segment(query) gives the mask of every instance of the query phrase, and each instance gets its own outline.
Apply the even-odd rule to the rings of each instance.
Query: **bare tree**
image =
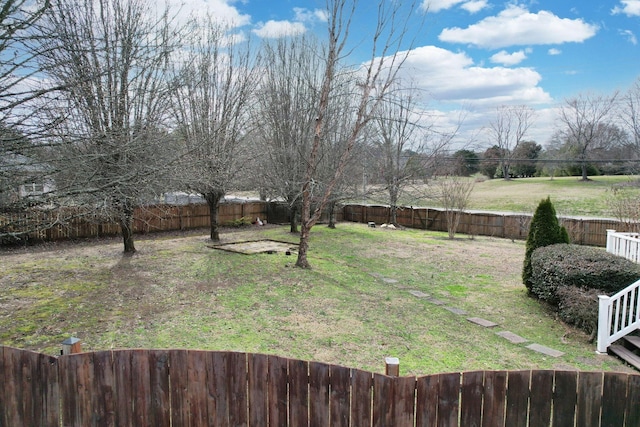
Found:
[[[610,96],[581,95],[567,100],[560,109],[559,116],[560,123],[563,127],[561,131],[566,143],[572,147],[580,163],[583,181],[588,181],[587,167],[592,151],[609,144],[613,135],[609,126],[616,101],[618,96],[617,92]]]
[[[259,161],[258,174],[259,186],[269,197],[286,201],[289,208],[291,233],[298,233],[298,219],[301,203],[301,190],[305,167],[305,159],[309,152],[316,116],[314,107],[321,75],[317,71],[323,65],[317,54],[320,48],[315,40],[303,36],[279,39],[273,43],[266,43],[262,49],[264,57],[264,75],[258,90],[254,119],[259,150]]]
[[[7,0],[0,8],[0,209],[21,209],[39,202],[40,198],[31,197],[37,191],[25,192],[23,187],[42,185],[45,175],[45,168],[38,156],[38,148],[35,140],[40,133],[32,124],[32,101],[46,91],[45,87],[37,84],[35,77],[40,71],[36,58],[38,51],[31,48],[43,37],[36,32],[37,23],[46,9],[50,7],[50,3],[46,1],[35,5],[29,0]],[[4,230],[0,230],[0,237],[12,226],[8,223]]]
[[[253,91],[257,85],[259,71],[254,61],[250,43],[236,43],[229,28],[216,22],[210,15],[201,20],[192,22],[189,29],[188,52],[184,61],[175,72],[173,100],[177,131],[184,145],[185,155],[177,178],[187,189],[202,194],[210,209],[210,239],[216,242],[220,240],[218,213],[219,203],[238,180],[238,176],[248,159],[250,146],[247,138],[250,127],[249,109]]]
[[[473,179],[452,175],[448,175],[434,180],[433,183],[436,189],[436,198],[444,208],[447,225],[448,235],[449,239],[453,239],[459,225],[461,217],[468,206],[470,196],[475,184]]]
[[[353,149],[362,131],[371,120],[378,105],[389,89],[407,53],[397,53],[405,40],[408,19],[400,15],[401,6],[399,2],[379,2],[376,27],[370,38],[372,43],[371,56],[358,72],[358,83],[359,93],[352,94],[357,104],[349,131],[345,135],[345,142],[339,161],[332,177],[327,181],[322,192],[314,191],[318,175],[318,168],[324,137],[325,126],[331,97],[336,91],[337,76],[344,71],[341,66],[350,34],[352,18],[356,15],[358,2],[354,0],[327,0],[326,12],[328,19],[328,43],[324,51],[324,61],[320,89],[316,106],[316,116],[313,138],[309,155],[306,159],[306,168],[302,185],[302,199],[300,244],[296,266],[303,268],[310,268],[307,256],[311,228],[316,224],[333,191],[346,167]],[[409,15],[415,8],[409,7]],[[312,210],[312,200],[315,206]]]
[[[620,110],[620,117],[623,125],[627,131],[631,138],[632,147],[636,153],[636,157],[640,155],[640,79],[637,79],[633,85],[622,97],[622,106]]]
[[[120,223],[125,253],[135,253],[132,223],[134,208],[152,193],[167,162],[163,155],[168,136],[162,125],[167,117],[168,99],[167,70],[171,53],[179,39],[178,35],[171,27],[167,9],[155,17],[153,4],[144,0],[60,0],[47,10],[41,23],[44,33],[55,34],[43,46],[39,58],[47,75],[60,89],[48,98],[49,115],[60,118],[55,135],[57,146],[53,152],[58,170],[57,181],[64,182],[70,203],[86,206],[89,212],[100,207],[104,215]]]
[[[417,110],[416,103],[417,96],[415,88],[407,88],[406,91],[397,86],[380,105],[374,121],[375,125],[372,137],[372,141],[379,155],[377,169],[381,171],[390,209],[390,223],[397,225],[397,217],[398,201],[403,191],[413,178],[415,170],[407,160],[407,152],[410,148],[414,152],[420,152],[422,142],[419,134],[420,128],[418,122],[421,117]]]
[[[510,170],[514,152],[524,140],[525,136],[533,122],[534,110],[528,106],[522,105],[516,106],[501,106],[497,108],[495,119],[489,123],[489,132],[492,138],[492,142],[498,147],[501,154],[500,165],[503,177],[506,180],[510,179]]]

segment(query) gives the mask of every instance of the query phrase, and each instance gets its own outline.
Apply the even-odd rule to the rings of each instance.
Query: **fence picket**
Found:
[[[460,383],[461,373],[451,373],[447,374],[439,374],[438,405],[437,427],[449,427],[457,424],[458,421],[460,400],[459,396],[460,390]]]
[[[435,427],[437,423],[438,393],[439,387],[439,375],[431,375],[417,378],[416,383],[417,394],[416,423],[416,427]]]
[[[601,401],[599,398],[602,394],[602,389],[603,377],[601,372],[580,372],[578,379],[578,391],[576,409],[576,417],[577,425],[582,426],[598,426],[600,421]]]
[[[373,378],[372,373],[356,369],[352,370],[351,386],[352,392],[351,415],[352,425],[353,427],[360,426],[367,427],[372,425],[372,400]]]
[[[555,386],[552,405],[552,425],[560,427],[569,426],[574,426],[575,422],[575,411],[577,399],[577,372],[571,371],[556,371],[555,376]]]
[[[527,423],[530,389],[530,371],[512,371],[508,373],[507,384],[506,407],[505,424],[510,427],[517,427],[522,426],[526,427]]]
[[[483,414],[482,427],[505,427],[505,410],[507,382],[507,373],[504,371],[485,371],[484,391]]]
[[[605,372],[601,396],[602,400],[602,412],[601,425],[609,427],[621,426],[625,426],[625,410],[627,405],[627,396],[628,374],[623,373]],[[626,424],[630,427],[634,424]],[[638,400],[635,404],[638,405]]]
[[[479,371],[472,372],[467,372],[463,373],[462,380],[461,407],[461,425],[472,427],[480,427],[482,416],[482,398],[484,390],[483,383],[484,373]]]
[[[307,426],[309,421],[309,369],[308,362],[293,359],[289,361],[289,386],[290,390],[289,401],[289,419],[291,425]]]
[[[549,427],[551,420],[551,405],[553,393],[554,371],[548,370],[531,371],[531,379],[529,416],[529,427]]]

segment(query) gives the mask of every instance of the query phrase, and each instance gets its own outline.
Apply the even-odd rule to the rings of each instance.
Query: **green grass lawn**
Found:
[[[566,216],[613,217],[609,202],[614,187],[627,186],[632,182],[637,182],[638,176],[592,176],[588,182],[581,181],[578,177],[534,178],[479,180],[475,183],[470,199],[468,208],[477,210],[504,211],[528,213],[534,212],[540,200],[550,197],[559,216]],[[404,205],[438,207],[438,202],[428,196],[435,191],[427,184],[408,187],[401,201]],[[368,201],[374,203],[388,203],[384,195],[377,194],[376,198]],[[640,196],[640,186],[629,190]]]
[[[309,257],[313,270],[294,268],[295,257],[282,254],[243,255],[212,249],[205,233],[185,236],[159,235],[138,241],[139,252],[130,257],[122,257],[120,239],[5,251],[0,255],[0,343],[57,354],[62,340],[72,334],[82,339],[85,350],[131,347],[156,348],[185,348],[257,352],[332,363],[383,372],[385,356],[399,357],[402,375],[481,369],[551,369],[626,370],[622,364],[608,356],[597,356],[586,335],[559,322],[536,301],[528,297],[520,279],[525,243],[485,237],[448,239],[445,234],[415,230],[387,230],[342,222],[335,231],[320,225],[313,228]],[[272,226],[264,228],[252,227],[237,231],[225,230],[223,237],[226,242],[263,238],[296,242],[298,237],[288,233],[288,227]],[[529,340],[564,352],[561,358],[545,356],[495,335],[506,329]],[[498,323],[497,328],[484,328],[466,321],[466,317],[481,317]],[[445,303],[437,306],[427,298],[415,297],[410,291],[419,291]],[[464,310],[467,315],[455,314],[450,309]]]

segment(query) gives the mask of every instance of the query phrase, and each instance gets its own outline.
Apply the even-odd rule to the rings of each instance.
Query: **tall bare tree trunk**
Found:
[[[290,207],[290,232],[296,234],[299,232],[298,227],[297,217],[298,213],[298,207],[297,203],[291,206]]]
[[[210,239],[215,242],[220,242],[219,209],[219,204],[220,200],[224,197],[224,192],[218,191],[219,192],[213,191],[205,194],[204,196],[209,208],[210,222]]]
[[[121,234],[123,239],[124,249],[124,254],[132,254],[136,252],[134,241],[133,228],[133,220],[134,208],[125,202],[125,205],[122,209],[121,216],[120,214],[119,224],[121,228]]]

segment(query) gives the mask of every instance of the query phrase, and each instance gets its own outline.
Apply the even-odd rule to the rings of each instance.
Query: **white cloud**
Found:
[[[551,48],[548,50],[548,54],[553,56],[562,54],[562,51],[559,49],[555,48]]]
[[[303,8],[297,8],[297,7],[293,9],[295,16],[295,21],[300,22],[327,22],[328,18],[327,14],[325,10],[319,9],[311,10]]]
[[[475,13],[487,7],[488,5],[488,0],[423,0],[421,7],[423,10],[427,10],[433,14],[442,10],[450,9],[459,5],[463,9],[470,13]]]
[[[489,68],[475,65],[472,59],[464,53],[455,53],[448,50],[433,46],[423,46],[410,52],[402,72],[409,81],[414,81],[418,87],[427,91],[435,99],[442,102],[460,102],[476,105],[512,103],[525,104],[529,105],[547,103],[551,101],[551,97],[542,88],[538,87],[541,77],[537,72],[530,68],[523,67],[512,69],[498,66]]]
[[[265,23],[259,23],[256,29],[252,30],[256,35],[262,38],[275,38],[298,35],[304,33],[306,30],[305,25],[299,22],[279,21],[270,20]]]
[[[476,13],[484,9],[488,6],[488,4],[487,0],[474,0],[472,1],[468,1],[461,5],[461,8],[465,10],[470,13]]]
[[[250,15],[242,14],[232,5],[233,0],[184,0],[179,4],[175,1],[171,0],[170,3],[176,3],[179,9],[178,19],[185,22],[191,15],[200,16],[207,12],[218,21],[232,26],[237,27],[249,24],[252,21]]]
[[[630,30],[619,30],[619,34],[625,37],[631,44],[636,45],[637,45],[637,38],[634,33]]]
[[[510,5],[496,16],[488,17],[464,29],[456,27],[444,29],[439,35],[439,39],[446,42],[464,43],[489,48],[498,48],[516,45],[556,44],[570,42],[581,42],[595,35],[598,28],[596,25],[588,24],[580,19],[574,19],[560,18],[548,11],[541,11],[537,13],[531,13],[524,7],[517,5]]]
[[[527,53],[523,50],[517,51],[509,54],[506,50],[503,50],[491,56],[490,60],[494,63],[502,64],[508,66],[515,65],[521,62],[527,58]]]
[[[464,0],[424,0],[421,6],[422,9],[433,13],[452,8],[458,4],[464,2]]]
[[[624,14],[628,16],[640,16],[640,0],[620,0],[621,5],[616,6],[611,10],[612,14]]]

